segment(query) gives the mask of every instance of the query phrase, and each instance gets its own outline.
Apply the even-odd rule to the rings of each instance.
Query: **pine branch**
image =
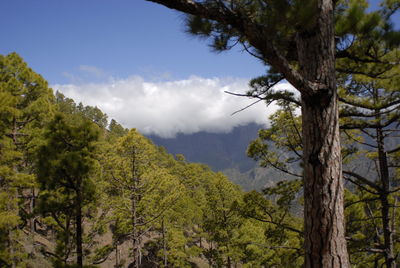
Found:
[[[358,201],[349,202],[345,204],[345,208],[346,208],[359,203],[364,202],[374,201],[379,200],[379,197],[375,197],[377,198],[369,198],[357,200]]]
[[[147,0],[147,1],[160,4],[172,9],[218,22],[222,24],[231,26],[247,39],[248,43],[258,50],[262,56],[264,62],[272,66],[281,73],[284,74],[285,78],[298,90],[303,94],[311,96],[320,90],[325,88],[326,86],[313,81],[309,81],[300,74],[295,67],[291,65],[286,57],[284,57],[269,38],[267,26],[257,23],[248,16],[246,16],[240,8],[233,9],[233,7],[229,9],[221,5],[211,5],[206,2],[199,2],[191,0]]]
[[[381,112],[367,113],[359,111],[360,110],[354,111],[348,111],[344,110],[340,111],[340,117],[377,117],[383,115],[388,114],[392,112],[400,109],[400,105],[399,105],[387,110]],[[374,109],[375,111],[375,108]]]
[[[388,108],[395,105],[400,104],[400,100],[398,100],[391,102],[387,103],[383,103],[379,105],[373,104],[360,103],[352,100],[346,99],[342,97],[339,97],[339,101],[344,102],[342,103],[348,104],[352,106],[357,106],[355,107],[363,108],[371,110],[380,110]]]
[[[344,170],[343,173],[344,174],[355,178],[359,181],[363,183],[380,192],[382,191],[382,188],[380,187],[376,184],[370,181],[364,177],[354,172]],[[369,192],[374,194],[378,194],[379,193],[372,192],[364,187],[363,188]],[[349,180],[354,183],[356,183],[355,182],[350,179]],[[360,186],[357,182],[356,185]]]
[[[339,127],[342,129],[363,129],[368,128],[372,129],[383,128],[387,127],[398,120],[399,118],[400,120],[400,113],[395,115],[394,116],[385,122],[383,124],[379,122],[377,123],[371,123],[363,121],[350,123],[348,124],[344,124]]]

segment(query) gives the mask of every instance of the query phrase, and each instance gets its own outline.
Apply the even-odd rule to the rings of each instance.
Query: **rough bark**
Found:
[[[311,94],[302,94],[302,112],[304,183],[305,206],[304,210],[305,236],[305,267],[349,267],[349,263],[345,237],[341,152],[339,130],[338,100],[336,87],[335,60],[334,52],[335,48],[334,40],[333,5],[332,1],[319,1],[318,8],[320,14],[313,27],[299,31],[297,39],[299,60],[302,76],[311,81],[316,81],[325,87],[314,90]]]
[[[314,105],[303,105],[303,121],[304,171],[304,189],[305,203],[304,212],[305,234],[305,259],[306,267],[349,267],[346,243],[344,236],[345,232],[344,223],[343,200],[343,187],[341,173],[340,141],[338,135],[339,129],[337,123],[335,127],[331,129],[330,124],[337,121],[337,106],[333,99],[337,96],[333,96],[326,107],[322,107],[320,103],[314,103]]]

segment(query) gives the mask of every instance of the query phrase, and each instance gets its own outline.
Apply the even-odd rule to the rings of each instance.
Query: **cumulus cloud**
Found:
[[[242,97],[237,97],[224,93],[224,91],[243,93],[248,90],[248,80],[231,78],[204,78],[193,76],[183,80],[154,82],[145,80],[139,76],[132,76],[125,79],[110,79],[106,82],[98,83],[92,83],[53,85],[54,89],[60,91],[67,96],[86,105],[96,106],[126,127],[131,128],[136,128],[144,134],[154,134],[164,137],[172,137],[178,133],[194,133],[199,131],[216,132],[228,132],[236,126],[247,124],[252,122],[266,125],[268,116],[276,110],[276,106],[272,104],[267,107],[262,101],[234,115],[232,113],[251,104],[254,100]],[[291,89],[289,83],[279,86]]]

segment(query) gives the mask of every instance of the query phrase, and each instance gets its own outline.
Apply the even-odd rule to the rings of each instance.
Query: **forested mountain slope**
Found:
[[[0,267],[7,267],[181,267],[215,267],[230,266],[259,267],[266,264],[285,266],[290,263],[302,264],[300,230],[293,234],[289,231],[275,232],[281,223],[287,223],[296,228],[301,228],[300,219],[286,214],[280,222],[257,220],[260,200],[264,206],[275,210],[274,214],[283,212],[282,208],[265,199],[257,192],[246,194],[223,174],[214,172],[204,164],[189,163],[182,155],[172,156],[166,150],[155,145],[135,129],[127,130],[113,119],[109,122],[106,114],[96,107],[76,103],[59,92],[54,93],[45,80],[31,69],[18,54],[0,55],[0,217]],[[274,245],[279,237],[293,245],[293,249],[281,251],[270,250],[264,245]],[[265,231],[272,234],[265,237]]]
[[[165,147],[170,154],[184,154],[188,161],[204,163],[211,167],[215,171],[221,171],[233,167],[238,168],[241,172],[245,172],[253,168],[255,164],[253,160],[247,157],[246,151],[248,143],[257,137],[258,130],[264,126],[253,123],[247,125],[235,127],[231,132],[225,133],[209,133],[203,131],[191,134],[185,134],[179,133],[175,138],[162,138],[158,136],[151,135],[147,136],[157,145]]]
[[[294,112],[297,108],[294,104],[283,103],[275,114],[270,117],[271,126],[257,133],[258,125],[240,126],[227,134],[199,133],[170,139],[165,145],[177,148],[174,156],[155,144],[135,129],[126,129],[114,120],[109,121],[106,114],[96,107],[86,106],[50,89],[46,81],[29,67],[18,54],[12,53],[0,59],[0,267],[55,267],[59,268],[90,267],[302,267],[304,255],[302,213],[303,209],[302,168],[301,117]],[[382,267],[390,254],[399,252],[400,246],[399,227],[399,163],[400,159],[398,93],[397,84],[386,84],[383,79],[380,83],[357,81],[356,88],[364,99],[359,109],[341,104],[342,147],[346,185],[345,211],[350,259],[355,267]],[[263,191],[245,192],[222,173],[213,171],[206,164],[192,163],[181,154],[185,149],[193,161],[208,161],[215,169],[220,168],[231,177]],[[376,98],[378,93],[386,106],[395,108],[381,108],[381,102],[369,104],[371,92]],[[351,116],[366,113],[367,108],[380,111],[378,116]],[[258,162],[248,159],[244,154],[249,140],[255,139],[248,148],[248,154]]]
[[[259,129],[265,128],[265,126],[252,123],[251,124],[235,127],[231,132],[225,133],[209,133],[204,131],[191,134],[184,134],[180,133],[172,138],[164,138],[153,135],[148,136],[156,145],[165,147],[168,152],[174,155],[179,154],[183,154],[188,161],[202,163],[208,165],[214,171],[221,171],[233,182],[239,185],[245,190],[261,190],[265,187],[274,185],[278,181],[284,179],[285,175],[272,168],[260,168],[257,162],[247,156],[247,148],[251,141],[257,138]]]

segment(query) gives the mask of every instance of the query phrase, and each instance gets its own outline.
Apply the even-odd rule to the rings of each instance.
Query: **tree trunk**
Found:
[[[229,257],[228,255],[227,260],[227,267],[230,268],[232,267],[230,255]]]
[[[394,251],[393,232],[391,227],[390,218],[390,206],[389,199],[390,185],[389,170],[387,160],[387,156],[384,147],[384,136],[382,128],[378,127],[376,130],[377,136],[378,151],[379,169],[379,173],[380,179],[382,186],[382,190],[379,195],[381,204],[381,209],[383,229],[384,241],[384,254],[386,266],[388,268],[395,268],[396,264]],[[379,123],[380,125],[380,119],[378,115]]]
[[[14,228],[10,228],[8,231],[9,252],[11,260],[11,268],[15,268],[17,263],[16,260],[14,244],[13,231],[15,230],[11,230]],[[17,131],[18,131],[16,122],[16,118],[14,116],[13,120],[12,139],[15,147],[18,148],[17,139]],[[8,207],[7,211],[12,211],[17,215],[19,215],[19,207],[16,208],[12,205],[11,205],[13,201],[12,201],[7,205]],[[13,198],[18,201],[18,191],[16,188]],[[18,169],[16,165],[14,165],[13,168],[14,173],[18,175]]]
[[[166,231],[165,223],[164,222],[164,217],[162,220],[162,235],[163,245],[163,249],[164,267],[168,267],[167,248],[166,239],[165,235]]]
[[[333,13],[333,1],[327,0],[318,0],[318,15],[312,26],[299,31],[297,38],[299,61],[301,67],[300,71],[303,76],[310,81],[315,81],[315,87],[313,92],[303,90],[302,97],[303,158],[304,166],[304,195],[305,205],[304,209],[305,225],[305,267],[350,267],[349,262],[345,237],[341,152],[339,129],[338,102],[336,83],[334,50],[335,52]]]
[[[64,254],[63,259],[64,264],[67,265],[67,261],[69,257],[70,251],[70,216],[68,215],[66,215],[65,228],[65,236],[64,240],[65,246],[65,250]]]
[[[253,18],[246,18],[246,13],[242,12],[242,8],[237,12],[230,13],[229,8],[223,5],[224,1],[214,1],[220,4],[219,8],[208,8],[203,1],[179,0],[148,0],[191,14],[200,16],[217,21],[224,25],[229,25],[241,32],[250,44],[260,52],[264,61],[270,65],[277,71],[283,74],[287,80],[301,92],[302,98],[303,140],[304,184],[305,206],[305,267],[350,267],[345,237],[343,205],[343,190],[340,141],[335,66],[334,4],[334,0],[325,0],[305,1],[305,4],[309,3],[313,13],[307,20],[299,23],[296,42],[297,48],[298,68],[294,67],[287,58],[283,56],[275,46],[276,39],[268,33],[268,29],[263,29],[262,24],[253,23]]]
[[[321,107],[320,102],[313,105],[303,105],[303,132],[304,154],[304,186],[305,206],[304,210],[305,224],[305,249],[306,257],[305,259],[306,267],[349,267],[345,236],[343,202],[343,186],[341,172],[341,161],[339,133],[337,111],[336,96],[334,96],[327,107]]]
[[[36,192],[34,187],[33,186],[30,190],[31,192],[31,196],[29,202],[29,209],[30,209],[29,213],[32,215],[34,215],[34,211],[36,204]],[[32,233],[36,232],[36,216],[31,216],[30,220],[30,229]]]
[[[397,268],[396,264],[394,252],[394,249],[393,234],[390,223],[390,206],[387,194],[380,196],[381,204],[381,209],[383,226],[384,242],[384,248],[385,252],[384,252],[386,267],[389,268]]]
[[[76,219],[76,241],[77,259],[77,263],[78,267],[83,267],[83,260],[82,239],[83,234],[82,221],[82,198],[80,190],[76,191]]]
[[[133,268],[139,268],[139,245],[140,243],[139,236],[137,228],[137,212],[136,195],[132,194],[131,198],[132,206],[132,236],[133,256]]]
[[[11,263],[11,268],[16,268],[15,252],[14,247],[14,241],[13,237],[12,230],[8,230],[8,242],[9,252]]]
[[[116,262],[115,266],[116,268],[119,267],[119,261],[118,246],[118,242],[115,246],[115,260]]]

